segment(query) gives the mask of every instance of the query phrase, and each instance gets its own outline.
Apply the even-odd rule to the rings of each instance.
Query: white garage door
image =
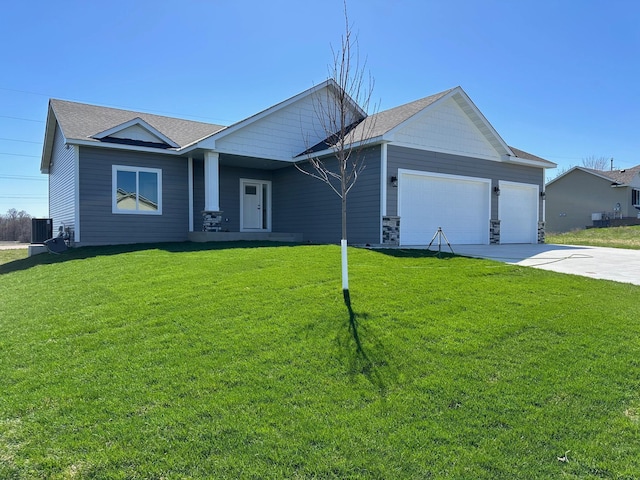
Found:
[[[400,218],[400,244],[405,245],[424,245],[430,242],[438,228],[442,229],[451,244],[489,244],[489,236],[491,182],[487,179],[421,172],[400,169],[398,187],[398,214]]]
[[[500,194],[498,205],[498,216],[500,220],[500,243],[537,243],[538,212],[539,185],[499,181]]]

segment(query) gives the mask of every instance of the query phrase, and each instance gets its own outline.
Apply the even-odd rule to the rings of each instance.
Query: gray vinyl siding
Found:
[[[80,195],[81,245],[167,242],[187,240],[189,211],[188,182],[188,166],[187,159],[165,155],[85,147],[80,147]],[[112,214],[112,165],[154,168],[162,169],[162,215],[126,214]]]
[[[273,192],[274,214],[273,231],[302,233],[305,241],[317,243],[339,243],[341,238],[341,200],[326,184],[302,173],[294,167],[289,167],[273,172],[274,183]],[[373,147],[365,151],[365,168],[347,197],[347,236],[350,244],[379,243],[381,226],[380,207],[380,147]],[[326,160],[330,164],[336,161]]]
[[[64,138],[59,127],[56,127],[52,151],[51,162],[49,173],[49,215],[53,221],[53,225],[54,235],[56,235],[60,226],[68,227],[73,230],[76,226],[75,209],[75,174],[76,176],[74,147],[65,148]]]
[[[492,188],[498,186],[498,180],[539,185],[541,192],[544,184],[544,169],[537,167],[532,167],[466,157],[443,153],[419,150],[392,145],[388,145],[387,154],[387,177],[398,176],[398,168],[429,172],[492,179]],[[398,189],[388,185],[387,190],[387,215],[397,215],[398,197]],[[491,218],[498,219],[498,198],[492,194],[491,205]],[[543,219],[543,202],[539,199],[539,218]]]
[[[205,202],[204,183],[204,160],[193,159],[193,190],[194,188],[193,197],[193,231],[202,231],[203,227],[202,218],[202,212],[204,209]]]

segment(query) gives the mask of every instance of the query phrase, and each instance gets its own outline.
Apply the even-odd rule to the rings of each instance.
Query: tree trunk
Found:
[[[348,271],[347,248],[347,216],[346,187],[343,180],[342,189],[343,193],[341,201],[342,207],[342,234],[341,245],[342,267],[342,284],[343,294],[348,295],[349,286]]]

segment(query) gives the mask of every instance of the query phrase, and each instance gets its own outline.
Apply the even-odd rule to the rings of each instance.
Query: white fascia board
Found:
[[[211,150],[215,150],[216,139],[212,136],[219,132],[208,135],[185,146],[178,150],[182,153],[187,153],[199,148]]]
[[[133,145],[110,143],[79,139],[67,139],[66,143],[72,145],[86,146],[98,148],[104,148],[120,150],[139,151],[160,154],[177,155],[181,155],[185,152],[178,151],[171,149],[163,149],[151,147],[137,146]]]
[[[309,154],[301,155],[294,157],[293,160],[295,162],[306,161],[315,158],[325,157],[326,156],[333,155],[336,150],[335,148],[327,148],[327,149]],[[352,149],[362,147],[373,146],[380,143],[390,143],[385,140],[384,136],[379,136],[370,139],[366,139],[349,145],[346,147]]]
[[[246,126],[286,107],[307,96],[314,94],[319,90],[329,85],[330,79],[318,85],[311,88],[264,110],[238,122],[218,132],[214,133],[210,136],[216,139],[222,138]]]
[[[385,141],[394,142],[396,132],[403,128],[408,124],[420,119],[431,111],[437,108],[441,104],[457,95],[461,97],[465,105],[474,113],[470,116],[461,106],[463,112],[476,127],[485,138],[489,135],[494,138],[503,149],[505,154],[510,155],[515,155],[493,127],[479,110],[460,86],[454,88],[448,93],[423,109],[391,129],[384,134]],[[490,138],[486,138],[490,145],[495,148]],[[454,99],[459,106],[458,100]],[[441,152],[444,153],[454,153],[452,152]],[[502,152],[496,152],[500,155]]]
[[[511,156],[515,156],[514,152],[510,148],[474,103],[462,88],[458,86],[445,97],[451,96],[452,97],[459,94],[463,99],[465,104],[469,106],[469,107],[477,117],[477,119],[490,133],[504,149],[506,154]],[[482,133],[482,128],[477,123],[474,118],[469,117],[472,121],[479,129]]]
[[[526,159],[520,157],[505,155],[503,155],[502,158],[506,163],[512,163],[521,165],[538,167],[546,169],[557,168],[553,166],[546,163],[540,162],[534,160]]]
[[[384,139],[389,142],[394,142],[396,132],[403,128],[408,124],[421,117],[431,110],[451,97],[460,87],[457,87],[450,92],[424,108],[405,120],[384,133]]]
[[[262,111],[214,133],[185,147],[188,151],[198,148],[207,148],[211,149],[215,148],[215,141],[233,133],[288,106],[303,98],[313,95],[325,87],[336,89],[340,88],[333,79],[329,79],[321,83]],[[363,117],[367,116],[363,109],[349,96],[350,102],[355,110]],[[202,143],[207,142],[205,147]],[[213,142],[211,147],[209,141]]]
[[[46,124],[44,141],[40,167],[40,172],[44,174],[49,174],[49,165],[50,165],[53,146],[53,142],[55,137],[55,132],[58,125],[57,119],[50,102],[49,102]],[[68,142],[61,129],[62,135],[66,143]]]
[[[139,117],[137,117],[128,121],[96,134],[92,135],[91,138],[102,139],[120,131],[124,130],[132,126],[137,125],[145,129],[164,142],[174,148],[179,148],[179,145],[172,140]]]

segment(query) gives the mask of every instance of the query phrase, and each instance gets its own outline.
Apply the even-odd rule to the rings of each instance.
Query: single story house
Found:
[[[334,100],[340,86],[329,80],[230,126],[218,125],[53,99],[49,103],[41,167],[49,182],[49,214],[56,230],[62,226],[76,245],[244,239],[293,239],[306,242],[339,243],[341,236],[341,201],[327,185],[300,172],[294,164],[308,160],[304,152],[313,151],[313,155],[331,162],[332,151],[318,115],[325,110],[317,102]],[[363,128],[368,134],[358,142],[363,146],[366,165],[348,196],[348,239],[351,244],[425,245],[440,227],[452,244],[531,243],[544,242],[544,171],[555,164],[507,145],[463,90],[456,87],[440,93],[368,116],[354,101],[350,103],[353,133]]]
[[[594,226],[601,226],[621,224],[639,224],[638,217],[640,210],[640,165],[627,169],[606,171],[580,167],[574,167],[548,182],[546,188],[547,220],[547,231],[559,233]]]

